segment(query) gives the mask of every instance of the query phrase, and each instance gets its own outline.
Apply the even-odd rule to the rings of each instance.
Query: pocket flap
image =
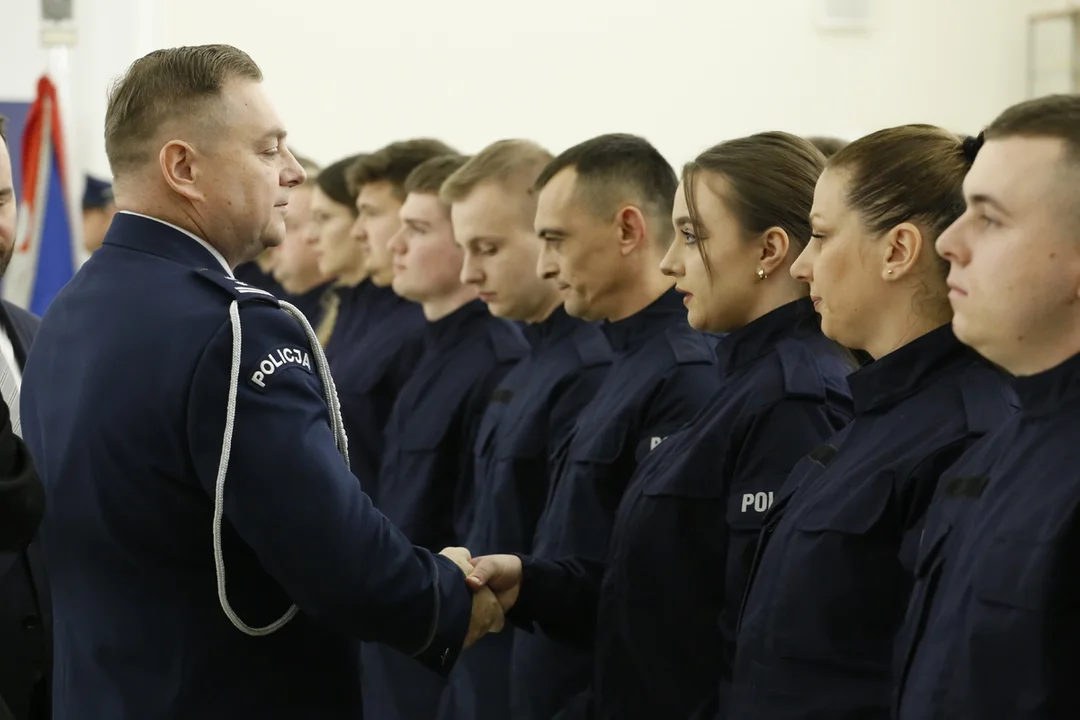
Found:
[[[889,507],[893,494],[893,485],[888,477],[875,476],[855,487],[844,488],[845,492],[829,492],[815,499],[812,507],[800,515],[795,527],[800,531],[813,533],[829,531],[853,535],[862,535],[868,533],[884,515]]]

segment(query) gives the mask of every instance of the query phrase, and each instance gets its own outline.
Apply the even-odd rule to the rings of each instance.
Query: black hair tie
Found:
[[[969,164],[973,164],[980,150],[985,142],[985,133],[982,132],[976,137],[969,136],[964,139],[962,146],[964,155]]]

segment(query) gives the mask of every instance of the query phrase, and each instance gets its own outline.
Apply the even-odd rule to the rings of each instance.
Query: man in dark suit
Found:
[[[39,547],[34,543],[17,552],[0,552],[0,697],[16,720],[45,720],[48,716],[48,682],[51,664],[50,613],[45,575]],[[19,399],[22,370],[39,322],[35,316],[5,301],[0,304],[0,391],[10,420],[12,451],[10,456],[15,463],[28,463],[28,452],[22,444]],[[0,511],[1,527],[8,528],[7,514],[13,505],[22,502],[25,508],[15,525],[20,526],[21,546],[31,537],[41,513],[42,494],[37,476],[30,467],[16,470],[23,478],[5,474],[0,482],[3,489]],[[6,270],[13,252],[16,217],[16,206],[10,154],[7,147],[3,119],[0,115],[0,278]],[[1,453],[7,459],[8,437],[0,439]],[[23,493],[22,500],[9,499],[16,493]],[[5,709],[0,704],[0,720]],[[2,432],[9,433],[6,423]]]

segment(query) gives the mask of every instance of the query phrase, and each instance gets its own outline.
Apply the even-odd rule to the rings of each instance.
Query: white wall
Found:
[[[502,136],[533,137],[555,151],[603,131],[644,133],[676,164],[723,138],[765,129],[853,136],[884,126],[915,121],[936,123],[960,131],[975,131],[1005,106],[1024,97],[1027,17],[1029,11],[1059,8],[1077,0],[872,0],[873,30],[859,34],[821,32],[813,22],[820,0],[551,0],[530,4],[490,0],[450,3],[440,0],[75,0],[80,39],[70,63],[73,161],[82,169],[107,173],[102,137],[106,88],[130,61],[157,46],[227,41],[248,51],[263,66],[270,90],[290,128],[294,147],[324,162],[408,136],[436,135],[469,153]],[[0,0],[0,99],[30,99],[37,76],[48,67],[48,55],[39,47],[38,0]]]
[[[292,131],[293,146],[324,161],[408,136],[436,135],[465,151],[475,151],[491,140],[507,136],[530,136],[556,151],[603,131],[628,131],[646,135],[676,164],[723,138],[765,129],[852,136],[892,124],[917,121],[941,124],[960,131],[976,130],[1000,110],[1024,96],[1025,16],[1030,0],[872,0],[874,30],[856,35],[818,32],[813,22],[818,0],[550,0],[530,4],[490,0],[459,3],[440,0],[262,0],[257,4],[211,0],[169,0],[168,42],[175,44],[221,41],[244,47],[259,63]]]

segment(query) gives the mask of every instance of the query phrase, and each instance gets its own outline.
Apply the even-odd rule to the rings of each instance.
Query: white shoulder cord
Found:
[[[231,376],[221,456],[216,481],[213,532],[213,540],[219,601],[225,613],[236,628],[251,636],[266,636],[282,628],[297,614],[298,608],[295,604],[279,619],[270,625],[260,628],[251,627],[244,623],[233,610],[227,598],[221,531],[224,505],[224,490],[233,437],[242,352],[242,335],[238,301],[234,300],[229,307],[233,338]],[[303,327],[311,347],[329,411],[331,428],[335,438],[337,447],[348,466],[349,461],[346,435],[341,414],[340,404],[325,355],[314,331],[304,315],[294,306],[282,300],[279,305]]]

